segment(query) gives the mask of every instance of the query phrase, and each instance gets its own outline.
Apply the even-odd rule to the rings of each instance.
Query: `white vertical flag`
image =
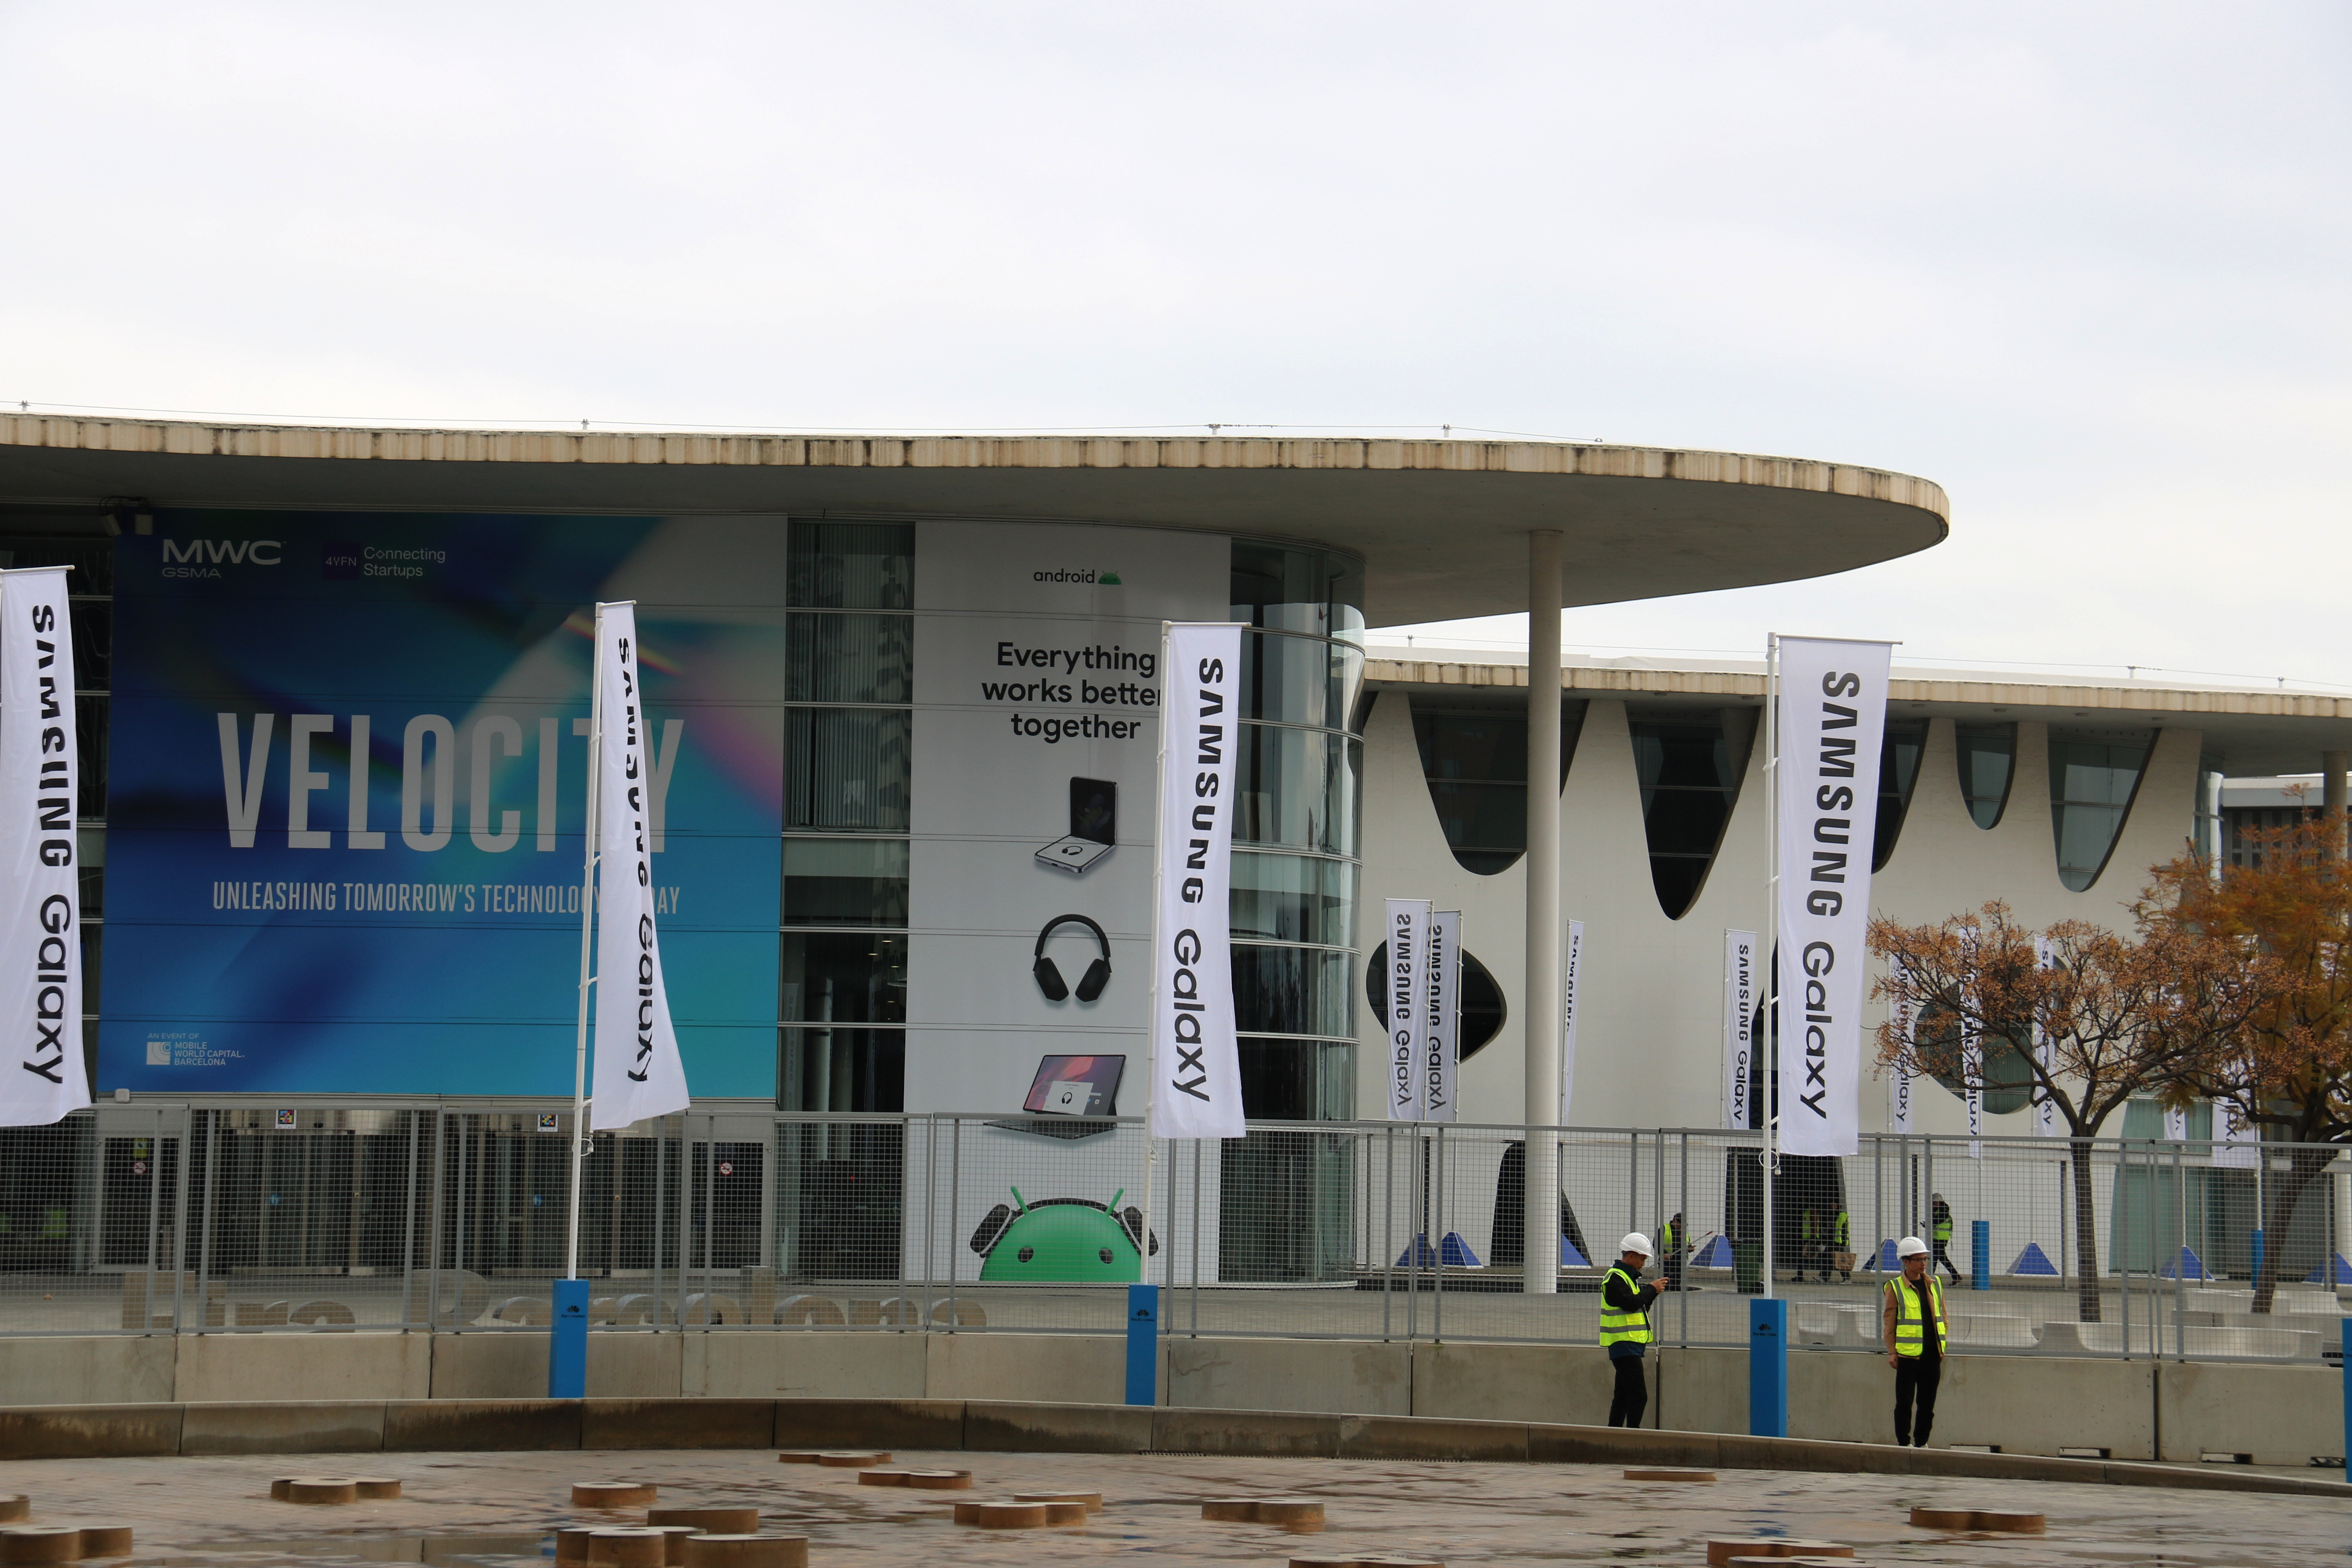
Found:
[[[1860,1016],[1865,974],[1871,868],[1891,644],[1780,637],[1774,736],[1778,895],[1775,920],[1780,1038],[1790,1046],[1780,1063],[1785,1087],[1778,1097],[1782,1148],[1794,1155],[1841,1156],[1857,1153],[1862,1045]]]
[[[1461,917],[1460,911],[1433,911],[1429,923],[1428,960],[1426,965],[1428,999],[1424,1037],[1424,1119],[1438,1123],[1456,1121]]]
[[[1559,1108],[1559,1126],[1569,1126],[1575,1075],[1579,973],[1584,926],[1580,921],[1566,921],[1562,977],[1563,1011],[1561,1046],[1560,1100]]]
[[[9,957],[0,968],[0,1016],[8,1019],[8,1058],[0,1073],[0,1126],[47,1125],[90,1102],[82,1044],[82,955],[79,928],[76,804],[79,779],[74,696],[75,680],[66,567],[0,572],[0,935]]]
[[[1423,1119],[1425,1107],[1425,1072],[1423,1042],[1428,1009],[1428,968],[1432,905],[1428,900],[1391,899],[1385,900],[1388,964],[1383,995],[1388,1036],[1388,1120],[1412,1122]]]
[[[1748,1128],[1754,1068],[1753,1031],[1757,1007],[1757,934],[1750,931],[1726,930],[1725,934],[1724,1001],[1724,1036],[1721,1126],[1736,1130]]]
[[[1156,853],[1149,1130],[1157,1138],[1239,1138],[1245,1135],[1231,973],[1229,895],[1234,804],[1233,790],[1242,627],[1235,624],[1171,623],[1162,631],[1163,707]]]
[[[689,1094],[667,1004],[656,929],[651,859],[647,724],[640,682],[633,603],[597,605],[594,663],[596,729],[597,965],[592,1131],[624,1128],[635,1121],[688,1109]]]
[[[2215,1166],[2224,1168],[2255,1169],[2259,1164],[2260,1125],[2244,1119],[2233,1105],[2219,1100],[2213,1102],[2215,1141],[2212,1162]]]
[[[1960,1026],[1961,1068],[1964,1084],[1966,1118],[1969,1140],[1969,1158],[1981,1159],[1983,1058],[1980,1034],[1971,1024],[1964,1020]]]
[[[2164,1140],[2169,1142],[2183,1142],[2188,1137],[2186,1110],[2182,1109],[2168,1107],[2164,1110]]]
[[[2063,1135],[2054,1099],[2037,1086],[2037,1092],[2041,1097],[2034,1108],[2034,1136],[2043,1138],[2054,1138]],[[2055,1045],[2043,1027],[2038,1012],[2032,1027],[2035,1060],[2042,1073],[2054,1075]],[[2036,936],[2036,964],[2044,969],[2054,967],[2058,962],[2055,947],[2046,936]]]
[[[1909,1053],[1915,1048],[1916,1010],[1908,999],[1898,998],[1895,1004],[1892,1021],[1896,1039],[1902,1054],[1889,1070],[1889,1119],[1891,1131],[1897,1135],[1907,1135],[1911,1129],[1914,1082],[1908,1068]]]

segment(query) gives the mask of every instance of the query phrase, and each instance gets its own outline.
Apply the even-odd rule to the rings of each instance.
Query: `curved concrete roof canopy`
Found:
[[[998,518],[1143,525],[1316,542],[1367,558],[1370,625],[1398,625],[1524,611],[1528,532],[1550,528],[1565,533],[1564,604],[1576,606],[1819,577],[1902,556],[1938,543],[1948,532],[1948,502],[1938,485],[1900,474],[1827,462],[1643,447],[1507,441],[1247,437],[768,436],[373,428],[75,418],[25,413],[0,415],[0,503],[89,505],[131,497],[152,505],[658,513],[737,511],[801,515]]]

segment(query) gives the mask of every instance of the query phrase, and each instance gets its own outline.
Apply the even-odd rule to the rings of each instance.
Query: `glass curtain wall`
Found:
[[[1477,875],[1495,875],[1508,869],[1525,853],[1528,719],[1525,705],[1453,708],[1423,705],[1416,700],[1412,708],[1415,739],[1424,778],[1440,826],[1458,864]],[[1566,781],[1586,710],[1584,700],[1562,700],[1560,778]]]
[[[2151,748],[2152,736],[2073,735],[2053,731],[2049,739],[2049,766],[2057,866],[2063,882],[2070,889],[2082,892],[2093,885],[2104,868],[2126,817]]]
[[[778,1105],[787,1110],[896,1111],[903,1105],[910,763],[913,524],[796,521],[790,524],[785,696],[787,700]]]
[[[1306,1121],[1349,1119],[1354,1112],[1353,928],[1359,878],[1363,711],[1362,563],[1347,555],[1309,548],[1235,541],[1231,560],[1231,618],[1244,623],[1232,900],[1233,967],[1244,1110],[1254,1118]],[[1221,1277],[1233,1281],[1336,1278],[1352,1266],[1349,1148],[1341,1137],[1302,1131],[1261,1131],[1223,1146]]]
[[[1962,793],[1972,819],[1979,828],[1989,830],[1997,826],[2004,811],[2014,771],[2017,729],[2015,723],[1959,723],[1955,726],[1956,749]]]

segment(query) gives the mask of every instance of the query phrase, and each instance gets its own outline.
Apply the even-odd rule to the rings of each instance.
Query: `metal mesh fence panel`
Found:
[[[590,1139],[581,1162],[579,1258],[597,1331],[1123,1332],[1126,1287],[1147,1253],[1167,1335],[1596,1342],[1601,1278],[1628,1230],[1647,1235],[1668,1290],[1651,1315],[1661,1343],[1738,1347],[1747,1342],[1746,1297],[1764,1289],[1767,1176],[1757,1134],[1676,1129],[1538,1129],[1533,1178],[1556,1186],[1560,1268],[1550,1293],[1523,1289],[1529,1134],[1515,1126],[1260,1121],[1241,1140],[1159,1145],[1145,1225],[1146,1142],[1139,1120],[720,1110],[677,1115]],[[566,1260],[572,1132],[568,1105],[103,1103],[51,1127],[0,1130],[0,1332],[46,1334],[415,1331],[496,1333],[544,1328]],[[1811,1351],[1879,1353],[1882,1295],[1904,1236],[1929,1243],[1956,1352],[2316,1363],[2335,1355],[2352,1243],[2352,1164],[2337,1148],[2174,1140],[1870,1137],[1847,1159],[1782,1157],[1769,1178],[1771,1290],[1790,1300],[1791,1342]]]

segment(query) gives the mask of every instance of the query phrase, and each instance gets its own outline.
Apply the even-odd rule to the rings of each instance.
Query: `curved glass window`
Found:
[[[1461,955],[1457,1060],[1467,1060],[1496,1037],[1508,1014],[1502,990],[1486,967],[1465,949]],[[1385,1012],[1381,987],[1387,965],[1388,945],[1382,942],[1365,967],[1364,990],[1370,1011],[1377,1016]]]
[[[1526,837],[1527,718],[1524,708],[1425,709],[1416,700],[1412,707],[1416,743],[1435,816],[1458,864],[1477,875],[1494,875],[1507,869],[1524,853]],[[1582,700],[1563,700],[1560,775],[1564,784],[1587,708]]]
[[[2002,1034],[1991,1034],[1979,1040],[1982,1061],[1982,1106],[1986,1115],[2005,1114],[2025,1109],[2031,1102],[2033,1081],[2031,1065],[2014,1040]],[[1924,1060],[1936,1082],[1957,1097],[1966,1097],[1967,1088],[1958,1028],[1949,1010],[1931,1001],[1922,1010],[1918,1026]]]
[[[1364,565],[1360,559],[1333,551],[1236,540],[1232,546],[1230,599],[1232,618],[1259,627],[1360,641],[1363,631]]]
[[[1955,738],[1962,794],[1972,819],[1979,828],[1990,829],[1997,826],[2004,811],[2014,772],[2017,727],[2014,723],[1956,724]]]
[[[1232,858],[1231,930],[1234,937],[1344,947],[1352,940],[1352,915],[1358,871],[1353,862],[1329,858],[1238,852]]]
[[[1244,718],[1360,731],[1364,654],[1352,645],[1253,630],[1244,635],[1241,705]]]
[[[1926,720],[1889,720],[1885,726],[1878,794],[1874,822],[1873,870],[1883,869],[1894,852],[1915,784],[1927,731]]]
[[[1339,733],[1244,723],[1238,728],[1234,789],[1241,804],[1234,834],[1237,841],[1286,846],[1354,857],[1360,817],[1360,742]]]
[[[2126,820],[2150,749],[2148,742],[2092,738],[2075,738],[2052,734],[2049,742],[2049,767],[2057,864],[2062,881],[2070,890],[2085,890],[2099,878]]]
[[[1661,907],[1670,918],[1679,919],[1695,900],[1710,867],[1736,798],[1746,747],[1737,758],[1721,715],[1675,710],[1670,715],[1628,714],[1654,885]]]
[[[1349,955],[1345,951],[1236,943],[1231,950],[1237,1033],[1305,1035],[1346,1037],[1353,1027],[1347,983]]]

